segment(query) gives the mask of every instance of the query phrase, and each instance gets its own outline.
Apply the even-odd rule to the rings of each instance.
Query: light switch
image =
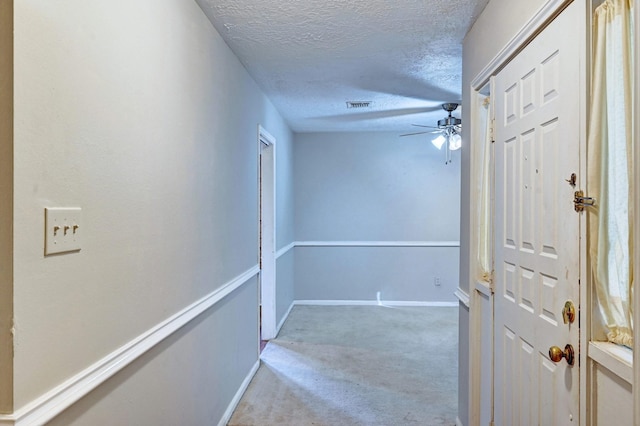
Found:
[[[78,207],[62,208],[45,208],[45,255],[77,251],[81,250],[82,220],[82,209]]]

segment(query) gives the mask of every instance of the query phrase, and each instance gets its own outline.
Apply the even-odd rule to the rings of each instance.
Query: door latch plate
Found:
[[[588,197],[584,196],[584,192],[581,190],[579,190],[574,192],[574,208],[576,212],[580,212],[584,211],[584,207],[588,207],[595,206],[596,199],[592,197]]]

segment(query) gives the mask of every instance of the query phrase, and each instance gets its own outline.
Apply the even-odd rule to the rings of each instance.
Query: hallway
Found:
[[[261,365],[259,369],[228,424],[233,426],[270,425],[454,425],[457,411],[457,308],[451,307],[325,306],[311,306],[297,305],[293,309],[277,338],[269,342],[261,357]]]

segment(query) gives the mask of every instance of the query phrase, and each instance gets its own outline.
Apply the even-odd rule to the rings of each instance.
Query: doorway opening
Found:
[[[261,349],[265,346],[263,342],[274,338],[276,333],[276,284],[275,277],[276,273],[275,262],[275,138],[259,125],[258,131],[259,173],[259,241],[260,289],[260,333]]]

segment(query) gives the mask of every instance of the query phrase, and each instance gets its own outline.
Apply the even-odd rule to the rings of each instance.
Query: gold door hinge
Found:
[[[490,130],[489,128],[490,134],[490,139],[491,143],[495,143],[495,118],[492,118],[490,121]]]

